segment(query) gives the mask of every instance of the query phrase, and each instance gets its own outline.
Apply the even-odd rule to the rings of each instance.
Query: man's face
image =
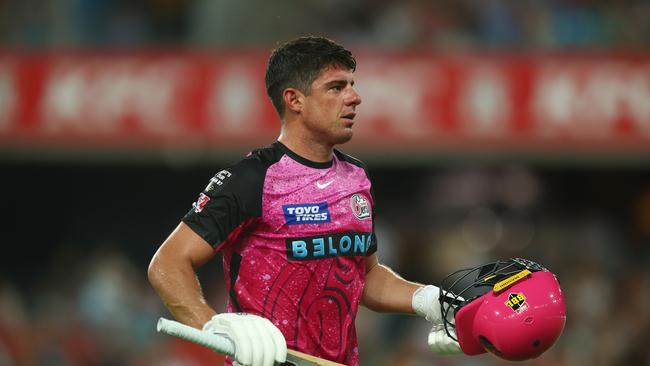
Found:
[[[361,98],[353,87],[354,83],[352,70],[331,66],[323,69],[311,86],[311,93],[305,97],[302,115],[305,125],[312,134],[313,138],[320,142],[325,142],[332,145],[345,143],[352,138],[352,128],[356,114],[355,109],[361,102]]]

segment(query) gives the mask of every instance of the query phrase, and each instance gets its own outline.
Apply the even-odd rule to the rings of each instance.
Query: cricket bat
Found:
[[[219,353],[233,357],[235,352],[234,346],[230,338],[216,334],[207,333],[181,323],[160,317],[158,321],[157,326],[157,331],[162,333],[180,338],[209,348]],[[286,364],[294,366],[346,366],[335,362],[323,359],[293,350],[288,349]]]

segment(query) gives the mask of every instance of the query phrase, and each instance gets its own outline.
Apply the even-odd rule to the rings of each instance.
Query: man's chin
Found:
[[[340,134],[333,139],[334,141],[333,143],[336,145],[343,144],[348,142],[352,139],[353,135],[353,132],[350,128],[349,130],[345,132]]]

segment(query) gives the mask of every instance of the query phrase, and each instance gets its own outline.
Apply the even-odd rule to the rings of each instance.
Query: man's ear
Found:
[[[299,113],[302,111],[304,100],[304,94],[297,89],[293,88],[286,88],[283,92],[283,99],[285,106],[286,104],[287,109],[295,113]]]

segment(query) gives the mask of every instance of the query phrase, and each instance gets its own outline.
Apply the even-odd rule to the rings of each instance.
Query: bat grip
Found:
[[[236,351],[233,343],[231,339],[224,335],[215,334],[202,331],[178,322],[160,317],[158,321],[157,326],[157,331],[162,333],[180,338],[209,348],[219,353],[234,357]]]

